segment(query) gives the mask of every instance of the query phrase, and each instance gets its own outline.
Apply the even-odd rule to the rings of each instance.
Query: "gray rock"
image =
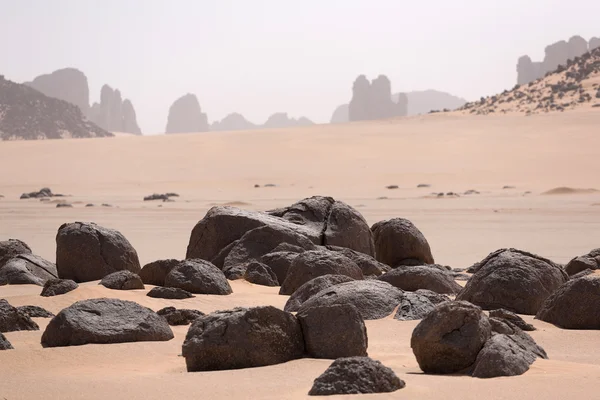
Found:
[[[510,311],[503,309],[492,310],[489,314],[490,318],[495,318],[508,321],[515,325],[524,331],[533,331],[537,329],[534,326],[524,321],[521,317],[514,313]]]
[[[548,260],[519,251],[508,250],[497,252],[492,256],[488,256],[487,261],[480,266],[455,299],[468,301],[487,310],[502,308],[521,314],[535,315],[546,298],[569,278],[560,266]]]
[[[298,311],[301,305],[306,301],[321,291],[329,288],[338,284],[353,281],[354,279],[344,275],[334,275],[328,274],[312,279],[301,286],[290,296],[283,309],[288,312],[294,312]]]
[[[450,271],[436,265],[423,265],[419,266],[400,266],[386,273],[377,279],[387,282],[403,290],[414,291],[421,289],[429,290],[443,294],[456,294],[462,290],[462,286],[456,283]]]
[[[181,260],[171,259],[167,259],[163,260],[158,260],[145,265],[140,271],[139,275],[145,285],[146,284],[158,286],[164,286],[166,277],[173,268],[181,263]]]
[[[462,301],[442,302],[422,320],[413,331],[411,339],[411,347],[420,367],[425,373],[444,374],[457,373],[471,366],[475,361],[478,354],[486,342],[491,336],[491,327],[488,318],[478,306]]]
[[[259,285],[275,287],[273,286],[279,286],[279,283],[275,274],[270,268],[270,267],[262,263],[255,261],[248,263],[244,276],[244,277],[248,282],[253,283]]]
[[[600,269],[600,248],[590,251],[588,254],[574,258],[565,266],[565,270],[568,275],[572,276],[587,269],[594,270]]]
[[[379,362],[368,357],[351,357],[347,358],[339,358],[332,363],[323,374],[316,378],[308,395],[331,395],[381,393],[387,393],[396,391],[405,387],[405,382],[400,379],[392,370]]]
[[[6,350],[15,349],[5,336],[1,333],[0,334],[0,351],[2,350]]]
[[[39,330],[39,326],[25,313],[12,306],[4,299],[0,299],[0,332],[27,331]]]
[[[5,263],[14,258],[22,254],[32,254],[30,247],[25,243],[17,239],[10,239],[6,241],[0,241],[0,270],[4,267]]]
[[[205,315],[204,313],[198,310],[184,309],[177,309],[174,307],[166,307],[156,312],[161,316],[167,320],[168,324],[174,326],[185,325],[189,325],[198,318]]]
[[[165,286],[183,289],[192,293],[201,294],[227,295],[232,293],[231,287],[222,271],[208,261],[196,259],[194,260],[186,260],[172,270],[165,279]]]
[[[392,267],[396,267],[402,265],[407,265],[434,264],[434,259],[431,253],[430,247],[425,237],[414,224],[408,220],[401,218],[392,219],[378,222],[371,227],[374,239],[377,260]]]
[[[98,283],[107,288],[117,290],[127,290],[146,289],[139,275],[127,270],[123,270],[112,273],[106,276]]]
[[[391,270],[391,267],[378,261],[371,256],[351,249],[337,246],[329,245],[325,247],[329,250],[339,252],[356,263],[359,267],[365,277],[377,277]]]
[[[50,318],[54,317],[54,314],[48,311],[43,308],[38,306],[29,305],[27,306],[21,306],[16,308],[21,312],[29,316],[31,318]]]
[[[182,348],[182,353],[185,358],[188,371],[205,371],[247,368],[278,364],[303,357],[304,347],[302,331],[300,324],[295,316],[271,306],[249,308],[242,308],[216,312],[196,319],[189,330]]]
[[[58,277],[56,266],[48,261],[38,256],[31,254],[19,254],[4,263],[0,270],[0,285],[11,284],[33,284],[43,286],[48,279],[55,279]]]
[[[166,320],[153,311],[134,302],[116,299],[101,298],[79,301],[61,311],[51,320],[42,336],[41,341],[43,347],[77,346],[92,343],[102,344],[147,341],[167,341],[175,337]]]
[[[46,297],[50,297],[65,294],[78,288],[79,285],[74,281],[69,279],[51,279],[46,282],[42,290],[41,296]]]
[[[351,260],[340,253],[327,250],[315,250],[302,253],[295,258],[280,289],[280,294],[288,295],[292,294],[305,283],[319,276],[328,275],[345,275],[355,279],[363,280],[363,274],[359,267]]]
[[[245,263],[241,264],[240,264],[228,266],[223,269],[223,272],[225,276],[228,280],[234,280],[243,279],[245,275],[246,271],[247,268],[250,263]],[[251,261],[251,263],[254,262],[256,261]]]
[[[153,298],[176,299],[184,299],[196,297],[193,294],[185,290],[179,288],[163,287],[153,287],[146,295]]]
[[[261,262],[269,266],[275,274],[277,278],[280,283],[284,282],[288,272],[291,265],[295,259],[301,252],[279,251],[274,251],[261,257]]]
[[[394,319],[402,321],[419,320],[424,318],[435,308],[437,304],[450,300],[449,297],[427,290],[420,289],[414,292],[404,292],[403,297],[396,313]]]
[[[301,325],[307,354],[313,358],[323,358],[336,359],[342,357],[367,356],[368,339],[366,327],[363,319],[355,307],[349,304],[318,307],[306,309],[296,315]]]
[[[98,280],[111,273],[122,270],[128,270],[135,273],[139,273],[141,269],[137,253],[127,239],[118,231],[102,227],[93,223],[74,222],[62,225],[59,229],[56,238],[57,247],[56,254],[56,264],[59,276],[63,279],[71,279],[77,282],[84,282]]]

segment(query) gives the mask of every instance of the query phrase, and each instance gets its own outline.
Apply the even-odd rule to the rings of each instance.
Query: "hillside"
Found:
[[[24,140],[47,139],[76,138],[106,137],[114,135],[100,128],[86,119],[79,107],[65,101],[49,97],[28,86],[10,81],[0,75],[0,139],[5,140]]]
[[[580,57],[567,61],[566,65],[559,65],[555,71],[547,74],[544,78],[538,79],[525,85],[517,85],[511,90],[506,90],[501,94],[483,98],[479,101],[468,103],[458,110],[464,113],[483,115],[493,113],[515,113],[535,114],[556,111],[562,111],[585,107],[600,107],[600,47],[584,54]]]

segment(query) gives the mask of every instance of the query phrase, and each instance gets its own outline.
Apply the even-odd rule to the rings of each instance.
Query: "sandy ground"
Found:
[[[212,205],[230,203],[247,209],[266,210],[316,194],[329,195],[355,206],[370,223],[396,216],[411,219],[429,239],[436,262],[464,268],[500,247],[519,247],[562,262],[600,246],[596,235],[600,230],[600,193],[589,189],[600,189],[600,163],[598,159],[600,111],[581,110],[562,113],[529,116],[481,116],[435,115],[386,121],[276,130],[148,137],[121,136],[108,139],[0,143],[0,214],[0,240],[16,237],[27,242],[35,252],[53,261],[57,228],[66,221],[92,221],[122,231],[137,249],[142,264],[161,258],[183,258],[191,229]],[[304,399],[313,381],[331,361],[306,359],[270,367],[206,373],[186,373],[184,360],[179,355],[187,327],[174,327],[175,339],[168,342],[78,346],[69,348],[41,349],[41,332],[18,332],[5,334],[17,350],[0,352],[0,399],[88,399],[239,398]],[[531,335],[547,350],[551,360],[538,360],[524,376],[486,380],[454,376],[429,376],[421,373],[409,347],[410,335],[417,322],[400,322],[389,319],[368,322],[369,354],[395,370],[408,386],[404,389],[378,398],[437,399],[598,398],[597,388],[600,383],[600,331],[565,331],[525,316],[539,329]],[[92,282],[69,294],[48,299],[39,296],[39,286],[0,286],[0,296],[14,305],[36,304],[56,312],[80,299],[107,296],[133,300],[156,310],[171,304],[207,311],[266,304],[282,307],[288,297],[277,295],[277,290],[233,281],[233,296],[199,296],[195,299],[172,301],[147,298],[146,291],[119,292],[105,289]],[[46,186],[66,195],[73,208],[61,208],[35,200],[18,200],[19,195]],[[144,195],[176,191],[180,196],[174,203],[142,202]],[[458,198],[439,198],[431,193],[461,192]],[[472,188],[481,194],[461,195]],[[36,319],[43,331],[47,320]],[[385,189],[386,185],[399,185],[395,190]],[[564,187],[586,190],[552,190]],[[430,184],[429,188],[417,188],[417,184]],[[94,203],[98,207],[84,208],[86,203]],[[99,207],[104,202],[114,207]]]

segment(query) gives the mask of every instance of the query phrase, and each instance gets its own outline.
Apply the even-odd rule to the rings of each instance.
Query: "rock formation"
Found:
[[[349,106],[348,104],[344,104],[339,106],[338,106],[333,113],[331,118],[330,121],[331,124],[341,123],[345,123],[349,121]]]
[[[0,139],[5,140],[20,140],[103,137],[112,136],[110,133],[90,122],[86,119],[79,107],[65,101],[47,96],[29,86],[12,82],[0,75]]]
[[[349,105],[349,120],[354,121],[384,119],[399,116],[403,116],[407,114],[407,103],[401,95],[399,101],[392,101],[391,92],[391,81],[384,75],[380,75],[370,83],[364,75],[360,75],[355,81],[353,85],[353,95]]]
[[[123,101],[119,89],[114,90],[108,85],[104,85],[101,89],[100,103],[94,103],[91,108],[89,114],[89,118],[100,126],[109,131],[114,132],[120,132],[138,134],[142,133],[137,123],[137,119],[134,107],[130,100],[126,99]]]
[[[204,132],[209,131],[209,126],[206,113],[202,113],[202,111],[196,95],[188,93],[175,101],[171,106],[169,110],[168,119],[165,132],[168,134],[175,133],[187,133]]]
[[[74,68],[64,68],[53,72],[50,74],[40,75],[30,82],[23,83],[50,97],[66,101],[74,105],[78,106],[83,114],[87,115],[89,108],[89,90],[87,77],[84,73]]]
[[[283,128],[299,126],[304,126],[313,125],[314,123],[305,117],[301,117],[297,119],[289,117],[287,113],[279,112],[281,113],[276,113],[270,116],[264,124],[263,127],[266,128]]]
[[[594,37],[590,39],[588,47],[589,47],[589,51],[591,51],[595,49],[600,47],[600,38]]]
[[[213,131],[228,131],[247,130],[256,129],[257,125],[254,124],[244,118],[244,116],[238,113],[231,113],[224,118],[220,121],[216,121],[211,125],[210,130]]]

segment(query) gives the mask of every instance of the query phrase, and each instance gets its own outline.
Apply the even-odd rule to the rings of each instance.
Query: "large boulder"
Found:
[[[30,247],[25,243],[17,239],[10,239],[6,241],[0,241],[0,270],[4,267],[5,263],[14,258],[22,254],[32,254]]]
[[[0,334],[0,351],[2,350],[6,350],[15,349],[5,336],[1,333]]]
[[[185,290],[179,288],[163,287],[153,287],[146,295],[153,298],[176,299],[184,299],[196,297],[193,294]]]
[[[358,280],[364,279],[361,269],[351,260],[340,253],[327,250],[315,250],[302,253],[295,258],[282,285],[279,293],[285,295],[291,295],[300,287],[307,282],[319,276],[328,275],[345,275]]]
[[[194,260],[186,260],[171,270],[165,279],[165,286],[170,287],[179,288],[195,294],[204,294],[227,295],[232,293],[232,289],[222,271],[208,261],[196,259]]]
[[[279,251],[274,251],[261,257],[261,262],[269,266],[274,273],[277,277],[279,283],[283,283],[292,264],[295,259],[301,252]]]
[[[270,267],[264,264],[257,261],[253,261],[248,264],[245,271],[244,277],[246,281],[259,285],[275,287],[273,286],[279,286],[279,281],[278,283],[277,277]]]
[[[382,281],[387,282],[403,290],[414,291],[421,289],[430,290],[437,293],[446,294],[456,294],[462,290],[462,286],[456,282],[450,272],[442,267],[435,265],[423,265],[419,266],[402,266],[394,269],[377,278]]]
[[[56,266],[52,263],[36,255],[30,254],[20,254],[6,262],[0,268],[0,285],[13,284],[33,284],[43,286],[48,279],[55,279],[58,277]]]
[[[470,302],[488,310],[503,308],[521,314],[535,315],[546,298],[567,281],[568,276],[560,266],[539,256],[533,256],[528,253],[508,249],[487,257],[487,261],[477,268],[475,273],[467,283],[463,290],[457,295],[456,299]]]
[[[42,336],[41,341],[43,347],[77,346],[92,343],[102,344],[147,341],[166,341],[172,339],[174,335],[166,320],[153,311],[134,302],[116,299],[101,298],[79,301],[61,311],[51,320]]]
[[[242,308],[216,312],[196,319],[188,331],[182,349],[182,353],[185,358],[188,371],[203,371],[248,368],[278,364],[303,357],[304,347],[302,331],[300,324],[295,316],[271,306],[249,308]]]
[[[536,318],[543,321],[548,322],[565,329],[600,329],[600,274],[596,273],[568,281],[560,287],[544,301],[537,314]]]
[[[27,331],[39,330],[39,326],[24,312],[11,305],[4,299],[0,299],[0,332]]]
[[[401,321],[418,320],[423,319],[439,304],[450,300],[449,296],[442,295],[425,289],[421,289],[414,292],[404,292],[402,299],[395,315],[394,319]]]
[[[491,337],[491,326],[487,316],[482,312],[481,308],[469,303],[461,301],[454,301],[441,303],[423,319],[414,329],[411,338],[411,347],[420,367],[425,373],[444,374],[457,373],[471,366],[475,361],[477,356],[487,340]]]
[[[572,276],[587,269],[594,270],[600,269],[600,248],[591,251],[587,254],[573,258],[565,267],[566,273],[570,276]]]
[[[385,282],[374,280],[356,280],[329,287],[312,296],[301,305],[298,311],[300,313],[310,308],[320,306],[330,306],[338,304],[353,304],[365,320],[370,320],[383,318],[389,316],[401,302],[404,296],[404,292]]]
[[[381,221],[374,224],[371,228],[374,238],[376,258],[377,260],[394,268],[403,265],[411,265],[434,264],[434,259],[431,252],[430,246],[425,237],[421,232],[411,221],[401,218],[396,218],[388,220]]]
[[[284,306],[284,310],[290,312],[297,312],[303,303],[321,291],[329,288],[338,284],[353,281],[354,279],[345,275],[333,275],[329,274],[327,275],[319,276],[307,282],[298,288],[289,298]]]
[[[363,319],[355,307],[349,304],[309,308],[296,315],[302,327],[306,352],[310,357],[336,359],[342,357],[363,356],[367,355],[368,340],[366,327]]]
[[[177,309],[174,307],[166,307],[160,310],[156,313],[166,319],[169,325],[175,326],[182,325],[188,325],[194,321],[198,318],[205,315],[204,313],[198,310],[186,309]]]
[[[391,270],[391,267],[378,261],[371,256],[351,249],[337,246],[329,245],[325,247],[329,250],[339,252],[356,263],[359,267],[365,277],[377,277]]]
[[[158,286],[164,286],[166,277],[171,270],[182,262],[180,260],[172,259],[166,259],[164,260],[158,260],[145,265],[144,265],[139,274],[140,278],[141,278],[143,283],[146,284]]]
[[[139,273],[141,268],[137,253],[127,239],[118,231],[102,227],[93,223],[76,222],[64,224],[59,228],[56,238],[57,249],[56,254],[56,264],[59,276],[63,279],[71,279],[77,282],[84,282],[98,280],[111,273],[122,270],[128,270],[135,273]]]
[[[49,297],[65,294],[76,289],[79,285],[75,281],[68,279],[50,279],[45,283],[40,296]]]
[[[350,357],[346,358],[339,358],[332,363],[323,374],[316,378],[308,395],[322,395],[326,396],[331,395],[358,394],[381,393],[387,393],[396,391],[405,387],[405,383],[395,374],[393,370],[385,366],[378,361],[367,357]]]
[[[128,270],[122,270],[110,274],[106,276],[98,283],[107,288],[117,290],[130,290],[143,289],[145,288],[144,284],[141,279],[140,276]]]

